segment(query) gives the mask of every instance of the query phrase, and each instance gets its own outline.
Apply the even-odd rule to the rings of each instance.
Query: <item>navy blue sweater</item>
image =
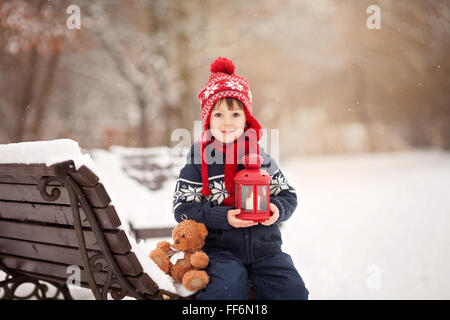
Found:
[[[297,197],[294,188],[289,184],[275,161],[260,147],[260,154],[264,160],[261,168],[267,171],[272,177],[270,188],[270,202],[275,204],[279,210],[280,216],[276,223],[270,226],[258,225],[246,228],[235,228],[228,223],[227,216],[227,211],[235,207],[223,206],[223,201],[228,195],[225,185],[224,176],[224,155],[208,146],[207,154],[212,157],[207,160],[209,164],[212,159],[217,159],[221,157],[222,161],[218,161],[208,165],[209,186],[213,192],[205,198],[201,193],[202,189],[200,147],[195,142],[187,156],[187,164],[181,169],[174,193],[173,212],[176,220],[180,222],[184,219],[191,219],[204,223],[208,230],[208,235],[203,250],[208,253],[220,250],[229,250],[244,261],[244,263],[249,263],[267,254],[281,252],[282,239],[278,224],[287,220],[293,213],[297,205]],[[239,164],[238,171],[244,169],[243,165]]]

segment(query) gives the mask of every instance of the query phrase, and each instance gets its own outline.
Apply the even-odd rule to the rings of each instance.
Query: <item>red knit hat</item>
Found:
[[[226,58],[218,57],[210,66],[211,75],[206,85],[199,93],[198,98],[201,105],[202,127],[203,132],[199,141],[201,146],[202,172],[202,181],[203,185],[202,194],[205,196],[209,195],[211,191],[208,186],[208,170],[206,162],[204,158],[204,150],[211,141],[211,135],[209,129],[209,125],[211,113],[213,107],[217,101],[224,98],[231,97],[241,101],[244,106],[244,111],[246,118],[247,126],[246,130],[253,129],[256,134],[257,141],[259,141],[262,135],[262,127],[258,120],[252,116],[252,94],[247,80],[243,77],[235,73],[235,66],[233,62]],[[237,162],[232,166],[225,165],[225,183],[230,197],[226,199],[225,204],[231,205],[234,198],[234,187],[232,180],[237,169]],[[255,150],[259,155],[259,147],[256,142]]]

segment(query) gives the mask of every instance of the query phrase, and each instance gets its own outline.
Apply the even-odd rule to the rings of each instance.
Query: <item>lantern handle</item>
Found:
[[[243,161],[244,167],[248,169],[256,169],[260,168],[263,161],[263,157],[260,155],[256,153],[250,153],[242,157]]]

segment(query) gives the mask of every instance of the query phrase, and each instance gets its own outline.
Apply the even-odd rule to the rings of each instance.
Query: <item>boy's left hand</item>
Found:
[[[279,211],[275,204],[271,203],[270,203],[269,207],[270,211],[272,214],[270,218],[269,219],[259,223],[265,226],[269,226],[276,222],[279,218]]]

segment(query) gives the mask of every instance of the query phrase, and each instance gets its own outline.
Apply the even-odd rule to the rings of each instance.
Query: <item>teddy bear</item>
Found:
[[[156,263],[161,270],[167,274],[171,275],[175,282],[182,283],[184,287],[192,291],[197,291],[206,287],[209,282],[209,275],[203,270],[199,270],[206,268],[209,262],[207,254],[200,249],[203,247],[208,232],[204,224],[188,219],[179,223],[172,231],[173,244],[172,245],[167,241],[162,241],[158,242],[157,246],[149,255],[152,260]]]

